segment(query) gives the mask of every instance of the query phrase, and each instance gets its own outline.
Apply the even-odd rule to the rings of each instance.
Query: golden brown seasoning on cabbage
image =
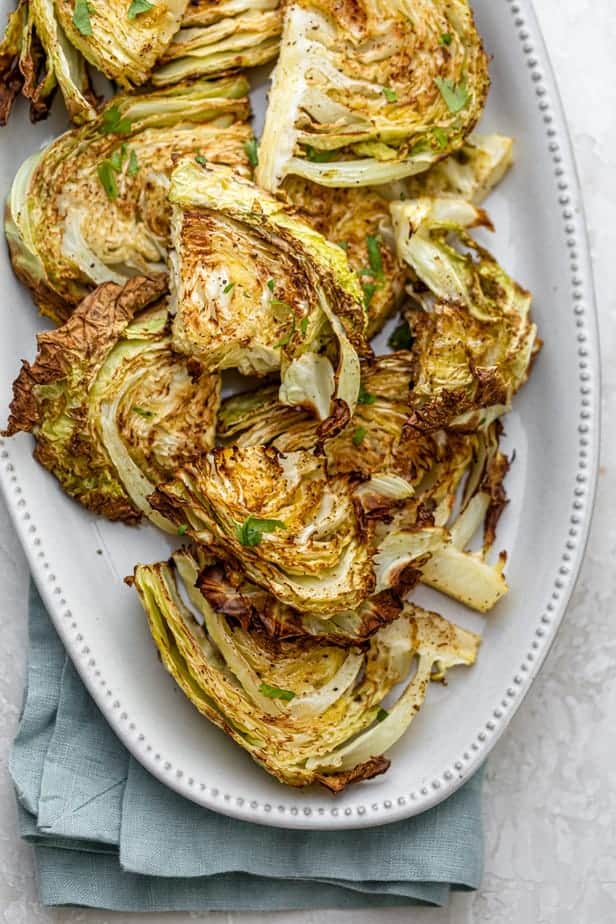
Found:
[[[170,207],[166,198],[174,157],[189,155],[224,163],[245,174],[250,171],[244,144],[250,140],[248,86],[243,76],[214,81],[199,81],[141,95],[120,95],[110,99],[93,123],[65,133],[25,161],[15,177],[7,205],[5,225],[14,270],[31,291],[42,312],[61,322],[88,292],[101,282],[112,281],[120,285],[137,273],[148,274],[165,271],[169,237]]]
[[[219,75],[233,70],[265,64],[275,58],[278,52],[282,27],[281,0],[194,0],[188,5],[182,20],[182,26],[163,53],[152,75],[152,84],[159,86],[198,76]]]
[[[484,211],[459,198],[422,198],[392,204],[391,209],[399,254],[412,270],[411,288],[420,307],[406,313],[415,339],[413,350],[415,356],[414,385],[411,402],[414,412],[414,424],[418,429],[430,431],[445,427],[472,430],[485,427],[508,410],[513,396],[527,379],[532,362],[540,347],[536,326],[529,317],[531,295],[512,279],[491,255],[472,238],[467,229],[492,225]]]
[[[164,277],[133,278],[123,288],[108,282],[90,294],[61,328],[38,335],[38,353],[34,364],[24,362],[15,386],[6,435],[29,430],[35,437],[34,457],[58,479],[64,490],[87,508],[110,519],[134,523],[145,515],[161,528],[174,532],[176,528],[151,508],[146,498],[160,481],[170,477],[178,467],[212,448],[220,389],[219,378],[206,372],[197,362],[172,353]]]
[[[151,500],[153,506],[178,525],[185,523],[192,538],[211,547],[222,557],[232,556],[240,561],[248,578],[271,591],[279,600],[304,612],[327,616],[339,611],[356,608],[374,591],[375,583],[372,562],[371,525],[364,522],[354,500],[355,478],[347,476],[328,477],[323,457],[308,451],[283,454],[270,447],[216,449],[198,462],[183,467],[172,482],[161,486]]]
[[[400,618],[378,630],[364,647],[341,648],[321,639],[275,640],[258,631],[247,632],[237,620],[213,609],[196,585],[202,563],[187,550],[175,554],[172,563],[136,566],[133,580],[147,616],[150,629],[164,665],[197,709],[241,746],[267,771],[284,783],[302,787],[317,782],[336,792],[355,781],[365,780],[385,771],[390,763],[384,753],[404,734],[422,705],[431,678],[442,679],[451,667],[475,663],[479,637],[417,607],[408,606]],[[403,680],[406,685],[392,706],[383,708],[384,698]],[[180,594],[178,575],[192,605],[187,607]]]
[[[482,113],[489,82],[486,56],[467,0],[360,0],[347,0],[334,4],[319,0],[295,0],[286,5],[280,53],[273,78],[264,131],[260,147],[257,180],[264,187],[275,191],[289,173],[329,186],[361,186],[392,182],[422,171],[461,146]]]
[[[331,421],[340,429],[354,409],[359,389],[359,354],[370,355],[365,339],[366,317],[359,284],[342,249],[326,240],[280,201],[226,168],[183,160],[173,172],[169,196],[174,208],[171,272],[174,343],[178,350],[196,356],[213,370],[233,368],[248,376],[280,372],[280,402],[307,408],[322,421]]]

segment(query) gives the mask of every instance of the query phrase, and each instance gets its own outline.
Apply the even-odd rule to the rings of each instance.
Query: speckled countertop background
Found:
[[[20,707],[25,658],[26,564],[3,504],[0,500],[0,585],[3,599],[0,662],[0,921],[4,924],[123,924],[136,919],[148,924],[170,924],[206,918],[210,924],[365,924],[411,921],[417,924],[605,924],[616,921],[616,640],[614,613],[616,588],[616,378],[616,3],[604,0],[535,0],[570,124],[585,199],[597,287],[604,367],[604,424],[603,457],[596,511],[587,557],[573,601],[555,645],[537,682],[489,761],[485,791],[486,863],[483,889],[475,895],[456,895],[448,909],[299,913],[136,916],[77,910],[46,911],[37,904],[30,849],[17,840],[14,801],[5,767]]]

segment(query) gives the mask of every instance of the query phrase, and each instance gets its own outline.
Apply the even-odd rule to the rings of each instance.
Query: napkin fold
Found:
[[[446,904],[451,891],[478,888],[482,872],[481,772],[447,800],[424,814],[399,823],[357,831],[309,832],[265,827],[235,820],[194,805],[160,783],[132,758],[114,734],[85,689],[60,641],[36,590],[31,588],[29,611],[30,652],[24,709],[9,765],[18,800],[21,836],[34,845],[41,902],[46,905],[78,905],[121,911],[275,910],[376,907]]]

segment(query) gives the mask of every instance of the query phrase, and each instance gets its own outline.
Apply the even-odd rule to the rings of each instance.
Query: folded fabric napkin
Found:
[[[165,787],[133,760],[102,717],[69,660],[34,587],[30,596],[30,654],[24,710],[9,765],[17,793],[22,837],[35,845],[40,899],[45,905],[79,905],[126,911],[264,910],[373,907],[446,904],[451,890],[478,888],[482,872],[481,777],[479,773],[451,798],[425,814],[396,824],[359,831],[323,832],[290,831],[244,823],[198,807]]]

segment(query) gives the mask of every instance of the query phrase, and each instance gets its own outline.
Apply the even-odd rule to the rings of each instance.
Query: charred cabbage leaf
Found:
[[[175,157],[190,154],[226,164],[246,173],[249,168],[244,146],[252,135],[245,120],[249,113],[246,80],[240,76],[216,81],[200,81],[142,95],[120,95],[110,100],[92,124],[68,132],[25,161],[15,177],[8,201],[5,226],[14,270],[31,291],[43,314],[62,321],[90,290],[104,281],[124,283],[130,276],[165,271],[169,234],[170,209],[167,202],[169,179]]]
[[[502,552],[492,564],[490,558],[498,521],[507,503],[503,482],[509,467],[508,459],[499,449],[500,424],[496,421],[484,430],[472,433],[442,431],[432,434],[434,449],[433,460],[415,489],[413,497],[400,506],[387,521],[378,526],[379,557],[376,564],[399,570],[410,566],[419,572],[421,581],[480,612],[488,613],[509,590],[503,573],[507,557]],[[411,442],[426,435],[409,424],[405,437]],[[482,527],[485,534],[480,549],[470,552],[469,547]],[[421,560],[418,555],[418,538],[423,540],[427,554]],[[387,579],[391,583],[396,581],[390,574]]]
[[[5,34],[0,45],[0,125],[6,123],[16,96],[21,92],[30,101],[30,115],[33,122],[47,118],[55,91],[60,88],[70,118],[78,124],[95,118],[98,100],[92,89],[84,58],[68,39],[57,17],[53,0],[19,0],[16,10],[10,15]]]
[[[182,26],[166,49],[152,76],[153,85],[163,85],[198,76],[218,75],[239,68],[252,67],[266,63],[274,58],[278,53],[282,23],[280,0],[196,0],[189,4],[182,21]]]
[[[414,295],[424,308],[408,311],[408,319],[414,335],[413,352],[416,358],[415,378],[411,402],[414,412],[413,426],[429,431],[454,427],[470,430],[486,426],[508,410],[513,395],[527,379],[532,361],[540,346],[535,325],[529,318],[531,295],[509,277],[495,259],[470,236],[466,229],[482,225],[491,226],[485,212],[460,199],[432,199],[425,197],[391,206],[399,253],[412,269],[416,280]]]
[[[343,431],[325,443],[324,450],[329,474],[357,474],[363,479],[386,474],[399,476],[411,485],[417,484],[434,459],[437,450],[430,435],[408,430],[407,425],[412,412],[410,407],[412,379],[416,360],[409,351],[398,351],[362,365],[359,400],[350,423]],[[285,406],[276,400],[276,387],[269,386],[252,392],[233,395],[223,401],[218,418],[218,436],[223,442],[236,444],[240,447],[270,445],[282,452],[311,449],[316,440],[316,424],[307,412]],[[368,491],[376,488],[368,482],[359,489],[365,504]]]
[[[198,588],[214,611],[238,621],[246,631],[264,633],[273,639],[299,639],[307,637],[342,647],[363,646],[379,629],[393,621],[401,614],[403,604],[399,595],[386,591],[367,598],[357,609],[338,612],[327,619],[297,610],[281,602],[268,591],[252,582],[246,577],[240,563],[221,559],[206,546],[192,548],[192,553],[199,561]]]
[[[38,354],[32,366],[25,361],[16,383],[6,435],[22,431],[32,431],[36,441],[34,457],[58,479],[65,491],[89,509],[111,519],[134,523],[145,514],[158,526],[174,533],[177,528],[150,507],[147,498],[157,483],[171,476],[175,469],[212,448],[220,387],[219,379],[203,370],[198,363],[171,352],[165,277],[151,279],[135,277],[122,288],[113,283],[104,284],[87,297],[62,327],[38,336]]]
[[[133,578],[164,666],[198,710],[248,752],[256,762],[282,782],[301,787],[317,781],[336,793],[352,782],[368,779],[386,770],[390,762],[383,754],[405,733],[422,704],[432,675],[440,680],[451,666],[474,663],[480,639],[434,614],[410,607],[394,622],[380,629],[371,639],[367,650],[340,648],[318,639],[273,641],[262,633],[245,631],[237,621],[214,610],[197,588],[198,564],[188,551],[176,554],[174,564],[138,565]],[[406,687],[384,717],[382,702],[401,680]],[[191,608],[184,603],[176,580],[179,572],[190,599]]]
[[[178,524],[187,523],[192,538],[211,547],[223,558],[236,557],[250,580],[267,589],[280,601],[300,610],[327,618],[336,612],[356,608],[372,593],[374,586],[370,524],[365,524],[354,501],[355,479],[347,476],[328,477],[323,457],[307,451],[283,454],[270,447],[255,446],[243,449],[236,447],[216,449],[200,461],[183,467],[172,482],[161,486],[150,501],[164,516]]]
[[[366,320],[358,279],[350,269],[344,251],[321,236],[276,199],[225,168],[198,165],[194,160],[183,160],[173,172],[169,199],[174,203],[172,277],[175,347],[196,356],[213,370],[236,368],[243,374],[265,375],[280,370],[280,401],[288,405],[305,407],[321,420],[333,419],[337,426],[346,423],[355,406],[359,389],[359,354],[369,354],[364,335]]]
[[[384,2],[380,0],[344,0],[333,5],[323,0],[296,0],[286,5],[281,49],[274,75],[259,158],[257,181],[267,189],[276,190],[287,175],[294,174],[328,186],[360,186],[391,182],[424,170],[460,146],[482,113],[489,82],[486,57],[467,0],[429,0]]]

